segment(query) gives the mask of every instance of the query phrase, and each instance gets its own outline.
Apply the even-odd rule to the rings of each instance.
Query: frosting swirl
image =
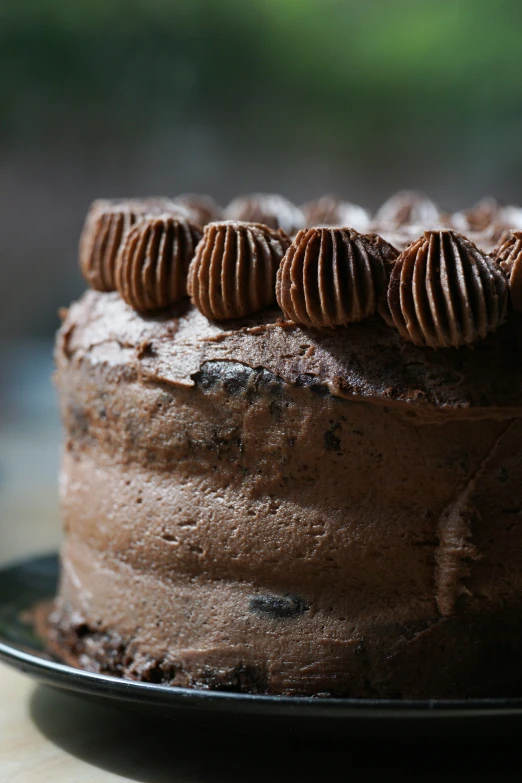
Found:
[[[80,240],[79,262],[82,275],[91,288],[103,292],[113,291],[116,287],[114,277],[116,257],[123,237],[128,229],[138,220],[139,212],[129,204],[122,202],[118,204],[99,200],[92,204],[86,219]]]
[[[501,271],[491,258],[481,253],[473,243],[457,232],[450,230],[428,231],[401,254],[393,267],[388,290],[388,301],[394,324],[404,338],[415,344],[435,348],[469,345],[485,337],[487,333],[493,331],[505,320],[507,305],[507,284]]]
[[[186,210],[191,221],[203,227],[210,222],[220,220],[222,217],[223,210],[210,196],[194,193],[183,193],[176,197],[173,202],[177,207],[181,207]]]
[[[379,302],[385,291],[389,265],[398,256],[398,251],[377,235],[363,235],[352,229],[342,228],[312,228],[300,230],[285,256],[278,272],[276,292],[278,302],[286,318],[300,324],[313,327],[336,327],[360,320],[376,312]]]
[[[333,196],[325,195],[316,200],[308,202],[300,207],[305,217],[306,226],[313,227],[328,225],[331,226],[350,227],[362,232],[366,231],[369,227],[370,223],[370,214],[362,207],[352,203],[340,200]]]
[[[485,231],[497,222],[502,222],[501,215],[501,209],[497,201],[492,198],[484,198],[469,209],[456,212],[451,216],[451,225],[457,230],[463,232],[475,232],[479,233]]]
[[[152,311],[167,307],[179,301],[188,294],[186,284],[188,268],[201,234],[199,227],[183,219],[178,219],[169,215],[145,217],[128,231],[120,248],[116,263],[115,282],[117,290],[126,303],[139,312]]]
[[[433,228],[440,225],[441,219],[440,213],[434,202],[421,192],[405,190],[396,193],[383,203],[374,218],[374,226],[380,226],[399,227],[411,225]]]
[[[79,260],[82,275],[91,288],[103,292],[116,291],[115,275],[116,261],[120,246],[128,230],[147,215],[169,213],[188,218],[188,212],[181,204],[177,205],[169,199],[160,197],[151,197],[143,199],[110,200],[104,199],[95,200],[91,205],[86,218],[80,239]]]
[[[273,229],[282,229],[287,235],[292,235],[305,225],[305,219],[301,210],[286,198],[277,194],[250,194],[234,198],[225,209],[225,218],[229,220],[250,222],[263,224]]]
[[[510,295],[513,309],[522,313],[522,231],[511,231],[503,238],[503,242],[495,253],[495,257],[504,272],[508,278]]]
[[[208,224],[204,230],[203,238],[199,244],[189,270],[188,290],[196,307],[209,319],[225,320],[243,317],[275,304],[275,282],[277,270],[290,241],[289,237],[281,230],[272,230],[262,224],[225,221]]]

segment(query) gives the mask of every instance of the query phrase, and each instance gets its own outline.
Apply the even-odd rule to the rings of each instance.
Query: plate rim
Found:
[[[522,714],[522,697],[414,700],[410,699],[364,699],[333,697],[296,696],[253,694],[190,688],[142,682],[86,671],[28,651],[0,636],[0,660],[24,673],[50,684],[64,689],[126,702],[141,702],[150,706],[181,707],[219,712],[229,711],[269,715],[318,717],[399,718],[426,717],[469,717]],[[53,559],[59,565],[59,556],[56,552],[21,558],[0,568],[0,576]],[[3,602],[0,594],[0,608]]]

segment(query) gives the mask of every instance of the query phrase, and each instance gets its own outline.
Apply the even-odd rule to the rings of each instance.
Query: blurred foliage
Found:
[[[393,0],[344,1],[340,0],[88,0],[4,0],[0,12],[0,85],[2,104],[0,131],[3,137],[55,134],[63,127],[81,135],[100,133],[111,136],[140,134],[152,124],[184,120],[211,123],[218,118],[239,141],[250,133],[263,134],[265,145],[280,145],[282,134],[289,132],[297,144],[319,137],[322,143],[365,143],[381,138],[383,130],[398,144],[414,128],[433,142],[447,136],[448,124],[454,129],[450,136],[484,122],[518,134],[521,128],[520,92],[522,4],[516,0]]]

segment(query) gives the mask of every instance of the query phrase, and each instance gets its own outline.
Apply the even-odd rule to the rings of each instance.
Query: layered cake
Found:
[[[65,432],[60,485],[65,532],[60,589],[48,626],[49,647],[64,659],[85,669],[149,682],[256,693],[363,697],[432,698],[522,695],[522,453],[522,237],[519,211],[487,201],[466,212],[445,215],[420,194],[400,193],[375,214],[328,196],[298,208],[277,197],[256,195],[237,199],[224,210],[197,196],[95,203],[88,216],[81,243],[80,264],[91,289],[65,313],[56,348],[56,375]]]

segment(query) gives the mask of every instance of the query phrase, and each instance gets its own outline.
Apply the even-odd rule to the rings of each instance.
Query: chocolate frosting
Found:
[[[509,232],[495,254],[495,258],[499,262],[500,266],[508,278],[511,302],[514,309],[519,312],[522,312],[522,231],[513,231]]]
[[[201,235],[200,227],[185,220],[164,215],[156,217],[143,218],[124,235],[116,261],[115,282],[117,290],[127,304],[140,312],[152,311],[165,308],[178,302],[187,295],[187,281],[188,269]]]
[[[186,302],[155,318],[138,316],[118,295],[89,292],[69,310],[57,342],[57,377],[66,434],[60,493],[66,529],[61,588],[53,623],[55,639],[79,656],[80,666],[145,680],[276,693],[330,693],[339,695],[423,697],[508,694],[522,688],[518,667],[522,539],[517,522],[522,502],[519,444],[522,431],[522,318],[513,312],[509,322],[472,349],[435,351],[408,343],[376,316],[335,331],[301,328],[270,313],[221,325],[211,322]]]
[[[208,361],[236,362],[252,368],[263,367],[290,384],[319,386],[339,397],[371,399],[380,404],[407,403],[428,412],[430,408],[468,409],[467,416],[486,408],[493,417],[520,407],[522,388],[522,318],[512,313],[508,323],[473,348],[436,351],[404,341],[396,329],[388,326],[378,315],[335,331],[304,328],[281,319],[279,311],[265,311],[260,316],[223,324],[211,322],[194,308],[183,305],[154,317],[140,317],[115,294],[100,295],[91,291],[71,308],[61,334],[60,349],[65,355],[88,356],[93,363],[129,363],[144,381],[184,387],[194,386],[193,376]]]
[[[441,220],[440,212],[434,202],[421,192],[405,190],[397,192],[384,203],[377,212],[374,218],[374,226],[379,227],[385,226],[397,228],[411,225],[428,229],[440,226]]]
[[[116,287],[115,277],[118,252],[128,230],[135,224],[149,215],[171,214],[181,219],[189,219],[190,215],[186,207],[159,196],[142,199],[109,200],[103,199],[96,200],[92,203],[87,215],[80,239],[79,262],[82,273],[86,281],[93,289],[101,291],[114,291]]]
[[[79,260],[82,273],[85,279],[93,289],[101,291],[115,291],[115,268],[118,251],[123,238],[127,231],[138,219],[138,212],[127,205],[115,206],[98,201],[93,204],[87,216],[80,240],[80,253]]]
[[[288,319],[307,326],[322,327],[335,327],[358,321],[375,313],[379,302],[385,294],[388,277],[388,268],[399,253],[377,235],[363,235],[354,230],[339,228],[311,228],[300,230],[288,250],[278,271],[276,292],[279,305]]]
[[[460,211],[448,216],[447,224],[464,234],[486,253],[492,253],[505,241],[510,230],[522,230],[522,208],[513,206],[501,206],[495,199],[485,198],[467,210]]]
[[[286,198],[277,194],[263,194],[256,193],[237,197],[230,202],[223,213],[227,220],[260,223],[265,225],[272,229],[282,229],[287,235],[292,235],[305,225],[305,219],[302,211]]]
[[[191,220],[202,227],[211,222],[221,220],[223,216],[223,209],[216,203],[214,199],[207,195],[194,193],[183,193],[172,200],[175,205],[186,209]]]
[[[454,213],[451,217],[451,222],[453,227],[460,232],[465,233],[470,232],[481,232],[486,230],[500,218],[501,214],[501,207],[495,199],[491,198],[485,198],[470,208],[466,210]]]
[[[427,345],[433,348],[454,347],[473,343],[484,338],[488,332],[493,331],[505,321],[507,305],[507,286],[502,273],[490,258],[482,254],[468,239],[453,231],[428,231],[400,255],[393,268],[388,291],[388,301],[393,320],[402,336],[418,345]]]
[[[289,237],[280,230],[272,230],[262,224],[226,221],[207,225],[190,267],[188,286],[192,300],[199,310],[210,319],[225,320],[241,317],[254,313],[275,303],[275,282],[277,270],[290,241]]]
[[[301,206],[306,222],[306,226],[311,227],[315,227],[327,225],[352,228],[362,233],[366,232],[370,228],[371,217],[369,212],[362,207],[352,203],[344,201],[330,195],[325,195],[316,200],[308,202]]]

